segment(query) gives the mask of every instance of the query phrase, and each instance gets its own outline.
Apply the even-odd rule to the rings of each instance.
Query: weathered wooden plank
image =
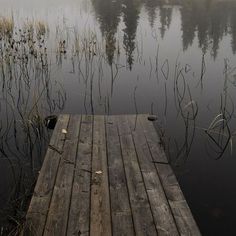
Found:
[[[108,177],[107,164],[106,142],[105,131],[105,123],[104,116],[94,116],[93,139],[92,167],[92,172],[91,195],[91,207],[90,230],[90,235],[103,236],[109,236],[112,234],[111,223],[110,202],[109,193]]]
[[[127,118],[129,121],[130,126],[132,130],[132,134],[138,159],[143,177],[150,204],[154,219],[158,234],[159,235],[168,235],[172,236],[179,235],[169,204],[167,200],[163,189],[156,169],[145,137],[140,121],[141,116],[137,116],[139,117],[129,115]]]
[[[68,128],[67,135],[64,147],[64,151],[61,158],[57,175],[56,182],[54,188],[46,223],[44,233],[45,236],[57,235],[58,236],[66,234],[70,202],[75,165],[75,161],[77,150],[78,140],[80,129],[81,117],[76,115],[72,115],[70,119]]]
[[[147,119],[147,115],[140,115],[139,119],[140,119],[149,147],[151,153],[157,169],[161,182],[169,203],[171,207],[171,210],[173,215],[179,231],[181,235],[201,235],[197,225],[195,221],[183,194],[181,190],[177,180],[170,165],[162,163],[167,163],[167,159],[164,150],[160,147],[159,142],[160,141],[152,122]]]
[[[125,171],[130,199],[131,207],[133,216],[133,220],[135,229],[135,235],[157,235],[157,233],[154,222],[148,199],[144,184],[137,157],[128,122],[123,116],[117,116],[118,130],[120,136],[120,140]]]
[[[76,166],[73,185],[69,217],[68,224],[67,235],[69,236],[74,235],[78,235],[85,236],[89,235],[90,211],[90,200],[91,168],[92,146],[92,138],[93,120],[93,116],[85,115],[87,116],[82,116],[82,120],[81,125],[78,149],[76,160]]]
[[[192,235],[196,236],[201,235],[201,234],[195,221],[189,207],[181,190],[177,180],[174,174],[172,169],[169,165],[163,164],[156,164],[161,181],[167,197],[177,224],[177,226],[181,235]]]
[[[168,161],[165,153],[163,149],[160,145],[160,139],[151,121],[148,120],[148,115],[139,115],[139,117],[142,127],[143,131],[150,149],[152,155],[155,162],[166,163],[168,163]]]
[[[130,206],[128,193],[124,168],[121,152],[120,142],[119,139],[116,122],[114,116],[108,116],[106,119],[106,133],[108,162],[109,178],[110,195],[111,205],[112,221],[112,225],[113,235],[116,236],[125,235],[130,236],[134,235],[134,228],[132,220],[132,215]]]
[[[153,125],[151,121],[148,121],[146,114],[139,117],[140,118],[143,130],[144,130],[147,141],[149,145],[149,148],[155,163],[162,184],[166,195],[168,200],[171,207],[172,214],[173,214],[179,231],[181,235],[201,235],[195,221],[180,188],[177,180],[170,165],[160,164],[161,163],[166,163],[167,159],[163,149],[159,145],[159,138]],[[158,158],[156,159],[156,155]],[[159,150],[158,149],[159,146]]]
[[[136,235],[201,235],[174,174],[167,161],[166,155],[159,145],[159,138],[151,121],[147,121],[147,115],[129,116],[109,116],[105,122],[104,116],[83,116],[81,124],[79,116],[64,115],[59,117],[58,122],[53,133],[52,137],[27,215],[27,226],[22,235],[50,235]],[[69,133],[63,134],[62,129],[67,129]]]
[[[64,144],[65,138],[65,134],[62,133],[62,129],[67,129],[68,124],[69,120],[69,115],[60,115],[51,138],[47,152],[37,182],[31,202],[27,213],[26,222],[26,226],[24,230],[23,235],[27,235],[42,236],[44,228],[49,205],[51,198],[59,164]]]

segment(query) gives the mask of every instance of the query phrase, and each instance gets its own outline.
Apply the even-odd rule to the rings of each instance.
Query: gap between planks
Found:
[[[27,215],[26,229],[23,235],[81,235],[85,236],[92,235],[171,235],[201,235],[199,230],[167,159],[164,151],[159,144],[159,138],[152,122],[147,120],[147,115],[96,116],[78,115],[60,115],[54,131],[35,189]],[[64,127],[69,131],[64,137],[61,131]]]

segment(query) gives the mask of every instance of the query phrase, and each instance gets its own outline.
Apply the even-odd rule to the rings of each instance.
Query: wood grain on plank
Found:
[[[115,236],[125,235],[130,236],[134,235],[134,229],[132,219],[132,215],[129,201],[129,197],[127,187],[125,174],[121,151],[120,143],[118,134],[117,129],[116,121],[114,116],[108,116],[106,119],[106,125],[107,147],[108,162],[109,178],[110,196],[111,202],[112,222],[112,226],[113,234]]]
[[[172,236],[179,235],[168,201],[166,197],[163,189],[152,157],[141,125],[140,120],[143,117],[137,116],[139,117],[129,115],[128,118],[131,129],[136,151],[144,181],[154,219],[158,234],[159,235],[167,235]]]
[[[110,204],[109,189],[108,181],[107,158],[106,148],[105,125],[105,120],[104,116],[94,116],[93,139],[92,167],[92,172],[91,195],[91,204],[90,235],[104,236],[108,236],[112,235],[111,222]]]
[[[74,178],[70,209],[68,224],[67,235],[69,236],[74,235],[78,235],[85,236],[89,235],[90,210],[90,200],[91,168],[92,146],[92,138],[93,120],[93,116],[85,115],[82,118],[79,140],[78,149],[76,160],[76,165]]]
[[[132,139],[132,135],[129,127],[128,120],[123,116],[117,116],[118,132],[119,132],[123,159],[129,194],[135,230],[135,235],[157,235],[157,233],[149,203],[142,176],[138,162],[134,144]]]
[[[163,149],[160,145],[160,139],[153,125],[153,121],[149,121],[147,115],[139,115],[139,117],[142,127],[144,134],[147,140],[147,142],[151,151],[151,153],[155,162],[168,163],[168,161],[165,153]]]
[[[63,115],[59,118],[51,139],[49,146],[35,189],[27,215],[26,228],[22,235],[34,235],[38,236],[47,235],[103,235],[107,236],[116,235],[201,235],[171,167],[168,163],[164,151],[160,146],[159,139],[152,121],[147,120],[147,115],[125,116],[108,116],[105,121],[105,116],[91,116]],[[67,130],[67,134],[63,133],[62,129]]]
[[[164,151],[160,146],[159,141],[160,141],[152,121],[147,120],[147,115],[140,115],[141,125],[142,123],[142,128],[145,133],[146,138],[149,145],[149,148],[156,166],[161,183],[167,197],[173,215],[179,232],[182,235],[201,235],[197,225],[194,219],[189,207],[181,190],[178,182],[171,167],[167,162],[166,155]],[[160,164],[165,163],[167,164]]]
[[[181,190],[177,180],[172,169],[170,165],[160,164],[156,164],[158,171],[162,184],[170,205],[178,227],[180,234],[185,236],[186,235],[197,236],[201,235],[201,234],[197,225],[194,219],[190,209]]]
[[[75,161],[77,150],[78,140],[80,129],[81,116],[73,115],[70,119],[68,127],[66,141],[65,140],[64,150],[60,162],[56,180],[53,192],[52,201],[51,199],[50,207],[47,218],[46,226],[45,227],[44,234],[49,236],[56,235],[58,236],[66,234],[70,202],[71,196],[73,177],[74,177]]]
[[[40,172],[31,202],[27,213],[26,222],[26,227],[24,231],[24,235],[28,235],[41,236],[45,227],[46,219],[55,181],[60,160],[65,140],[65,134],[62,133],[62,129],[67,129],[68,124],[69,120],[69,115],[60,115],[59,117],[50,141],[48,150],[44,159],[44,162]]]

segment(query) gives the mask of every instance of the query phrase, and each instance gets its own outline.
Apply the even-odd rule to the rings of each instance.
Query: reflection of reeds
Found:
[[[0,44],[0,69],[2,100],[0,100],[0,108],[6,118],[0,126],[0,152],[8,159],[17,188],[13,192],[12,199],[18,199],[19,188],[22,194],[21,202],[27,202],[23,197],[25,192],[29,193],[26,185],[35,178],[37,169],[42,162],[42,157],[49,137],[48,132],[43,124],[43,117],[49,114],[63,110],[67,99],[66,93],[60,80],[52,77],[51,70],[52,65],[63,69],[66,65],[72,66],[73,78],[78,80],[80,87],[77,94],[81,99],[84,106],[80,112],[91,113],[102,113],[110,114],[117,97],[116,85],[121,86],[118,80],[120,76],[120,69],[126,67],[121,55],[126,48],[119,47],[120,43],[113,33],[106,33],[101,40],[96,33],[87,29],[80,33],[74,28],[59,25],[56,30],[56,35],[52,50],[47,48],[47,35],[49,31],[47,24],[41,21],[27,21],[20,27],[14,27],[14,20],[8,22],[1,20],[0,25],[0,34],[2,38]],[[190,65],[181,66],[177,58],[173,78],[171,74],[171,63],[168,59],[160,60],[159,45],[153,59],[149,54],[146,59],[143,53],[143,40],[140,45],[136,44],[137,60],[133,60],[133,50],[126,58],[126,64],[139,63],[141,68],[145,66],[149,68],[149,79],[157,77],[158,87],[162,89],[163,99],[161,99],[161,106],[151,102],[151,114],[155,113],[154,108],[163,108],[164,121],[167,121],[172,112],[176,113],[177,125],[181,124],[181,138],[176,138],[173,134],[164,141],[167,131],[161,128],[161,139],[164,143],[167,151],[177,165],[183,164],[189,156],[195,136],[196,122],[198,115],[198,104],[192,96],[192,91],[187,77],[192,69]],[[205,131],[210,141],[211,148],[220,150],[222,154],[229,142],[232,150],[232,140],[236,133],[229,133],[229,122],[234,113],[233,101],[227,92],[229,77],[234,71],[225,60],[225,70],[224,91],[221,96],[221,104],[220,111],[222,115],[221,120],[213,121]],[[137,100],[137,82],[130,93],[136,115],[141,108]],[[200,80],[202,86],[206,70],[204,54],[202,58]],[[177,111],[169,111],[173,103]],[[21,169],[20,177],[18,182],[17,169]],[[171,90],[173,85],[173,101]],[[230,102],[232,109],[228,109]],[[149,63],[145,63],[149,57]],[[104,111],[98,111],[99,107]],[[171,152],[172,147],[176,149]],[[145,100],[149,99],[148,95]]]
[[[224,153],[226,149],[230,143],[230,140],[232,140],[232,137],[230,129],[228,123],[227,119],[225,119],[224,115],[221,113],[216,116],[210,124],[208,128],[207,130],[206,128],[206,133],[211,141],[213,142],[214,146],[209,142],[208,143],[208,147],[210,147],[214,152],[214,159],[219,159]],[[232,146],[231,149],[232,151]]]
[[[213,151],[214,159],[218,159],[222,157],[226,150],[229,145],[232,154],[233,144],[233,139],[235,135],[235,134],[231,132],[230,127],[229,125],[234,113],[234,104],[231,97],[229,96],[228,92],[228,88],[229,76],[234,69],[231,68],[227,59],[225,59],[224,62],[224,82],[223,93],[221,94],[220,101],[220,113],[217,115],[215,117],[211,122],[209,126],[205,131],[209,139],[207,145],[207,150],[209,155],[211,156],[209,149],[210,148],[212,154]],[[229,104],[231,104],[231,110],[229,110]]]
[[[201,85],[201,89],[203,89],[203,81],[206,71],[205,56],[205,54],[202,54],[201,67],[200,77],[197,87],[200,83]]]
[[[137,86],[135,86],[133,94],[134,104],[136,114],[135,112],[136,116],[138,114],[138,110],[136,96]]]
[[[185,138],[183,144],[178,149],[178,151],[176,157],[176,164],[180,165],[178,164],[185,162],[189,155],[194,140],[196,128],[196,119],[198,112],[198,107],[197,102],[193,101],[191,93],[189,86],[187,86],[188,90],[189,101],[186,105],[182,106],[181,102],[183,101],[179,100],[179,114],[181,115],[184,125],[185,134]]]
[[[167,81],[169,77],[169,63],[168,59],[166,59],[161,67],[161,70],[162,74]]]
[[[232,153],[232,148],[233,142],[232,142],[234,135],[231,131],[229,125],[234,113],[234,104],[231,98],[228,93],[228,85],[229,77],[231,70],[231,68],[227,59],[225,59],[224,70],[224,82],[223,93],[221,94],[220,101],[220,112],[212,121],[207,129],[205,130],[207,135],[209,138],[207,145],[208,149],[207,150],[209,155],[210,155],[209,148],[213,151],[214,159],[218,159],[222,157],[226,150],[229,145]],[[231,112],[229,109],[229,104],[231,104]]]
[[[38,169],[42,163],[42,157],[45,151],[49,137],[47,130],[44,125],[43,121],[44,116],[58,109],[63,109],[65,100],[64,89],[57,85],[52,86],[46,39],[47,28],[46,24],[36,21],[27,21],[20,26],[15,27],[13,18],[0,18],[0,79],[1,93],[0,108],[1,112],[0,123],[0,152],[8,162],[10,167],[15,185],[11,194],[5,208],[0,213],[5,212],[6,215],[11,214],[12,219],[18,224],[22,217],[26,208],[29,195],[32,193],[32,188]],[[15,215],[12,212],[20,213]],[[5,229],[0,229],[5,233]]]
[[[191,90],[189,85],[185,77],[189,70],[190,66],[182,68],[178,62],[178,57],[175,64],[175,68],[173,80],[174,98],[174,102],[176,109],[177,120],[181,120],[182,124],[183,139],[179,140],[176,140],[175,137],[166,137],[166,132],[162,129],[161,133],[162,137],[161,139],[169,158],[175,165],[180,166],[186,161],[189,156],[193,143],[195,137],[196,127],[196,119],[198,115],[198,106],[197,101],[193,100]],[[169,63],[167,59],[163,62],[161,71],[164,79],[164,107],[164,118],[167,119],[168,103],[168,99],[169,99],[167,91],[167,81],[169,77]],[[168,148],[172,148],[175,147],[174,156]]]
[[[158,45],[156,54],[155,59],[155,66],[156,64],[155,68],[156,66],[155,70],[157,81],[159,80],[159,45]]]

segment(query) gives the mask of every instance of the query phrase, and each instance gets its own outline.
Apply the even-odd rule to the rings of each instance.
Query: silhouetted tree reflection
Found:
[[[235,13],[236,3],[232,2],[219,2],[212,0],[200,0],[186,1],[174,0],[170,1],[162,0],[92,0],[102,33],[106,41],[106,51],[108,60],[111,65],[116,47],[116,34],[120,20],[122,15],[125,26],[123,40],[124,49],[125,49],[127,57],[127,63],[130,69],[132,68],[133,60],[133,52],[135,48],[135,43],[136,33],[140,11],[143,6],[148,14],[148,19],[151,27],[155,28],[155,22],[159,21],[161,26],[159,27],[161,37],[163,38],[171,23],[173,10],[174,6],[179,5],[181,6],[180,10],[181,20],[182,38],[183,50],[187,50],[193,43],[195,37],[197,37],[199,46],[202,50],[204,54],[209,50],[215,59],[217,56],[220,42],[226,34],[231,34],[232,50],[234,54],[236,51],[236,18]]]
[[[196,35],[197,34],[199,45],[204,54],[207,50],[211,50],[212,55],[214,59],[217,57],[220,42],[225,35],[231,33],[232,35],[232,49],[234,53],[235,41],[233,41],[233,30],[229,31],[229,27],[234,28],[232,27],[234,20],[234,11],[231,10],[233,5],[235,7],[236,4],[231,2],[216,2],[210,0],[198,1],[185,2],[180,10],[182,23],[182,30],[183,34],[182,37],[183,49],[186,50],[190,46],[191,46]]]
[[[207,34],[209,29],[208,29],[210,18],[208,14],[210,1],[206,1],[206,5],[202,5],[198,6],[199,5],[195,4],[195,8],[198,13],[196,20],[198,19],[197,29],[197,33],[199,44],[199,46],[202,50],[205,55],[206,52],[209,44]]]
[[[160,5],[160,19],[161,27],[160,29],[161,37],[164,38],[164,35],[167,29],[169,29],[170,24],[171,22],[172,16],[172,12],[173,8],[168,6],[169,7],[162,5]]]
[[[161,37],[163,38],[166,31],[169,27],[171,22],[173,8],[169,3],[167,6],[166,1],[162,0],[157,1],[155,0],[145,0],[144,3],[145,8],[148,14],[148,17],[150,25],[153,29],[154,25],[154,24],[158,15],[157,14],[157,9],[159,9],[159,14],[161,26],[160,29]]]
[[[146,10],[148,14],[150,25],[153,29],[154,26],[154,23],[157,17],[157,9],[159,6],[159,1],[153,0],[145,0],[144,5]]]
[[[210,13],[210,17],[209,34],[209,39],[211,40],[212,44],[212,54],[214,58],[216,58],[219,47],[219,44],[224,35],[224,34],[227,30],[227,20],[228,16],[227,14],[228,10],[227,5],[225,7],[225,4],[214,4],[211,9]]]
[[[116,48],[116,39],[115,35],[120,21],[121,11],[121,6],[122,2],[118,0],[112,0],[114,1],[108,0],[92,0],[93,5],[95,10],[96,16],[100,24],[100,27],[103,37],[105,37],[106,43],[106,52],[108,61],[110,65],[112,64],[114,56],[114,52]]]
[[[140,10],[140,1],[138,0],[124,0],[123,3],[123,16],[125,25],[123,41],[125,51],[126,51],[127,60],[127,64],[128,64],[130,70],[132,69],[133,61],[133,52],[135,48],[135,43],[136,33],[138,22]]]
[[[231,44],[232,46],[232,50],[235,55],[236,51],[236,13],[235,15],[236,9],[236,4],[231,8],[230,21],[230,29],[232,36]]]
[[[194,1],[192,2],[184,4],[180,11],[181,15],[182,29],[182,33],[183,31],[182,37],[183,49],[185,50],[192,44],[195,37],[196,24],[195,20],[197,17],[195,16],[196,12],[194,9],[196,8],[195,3]]]

